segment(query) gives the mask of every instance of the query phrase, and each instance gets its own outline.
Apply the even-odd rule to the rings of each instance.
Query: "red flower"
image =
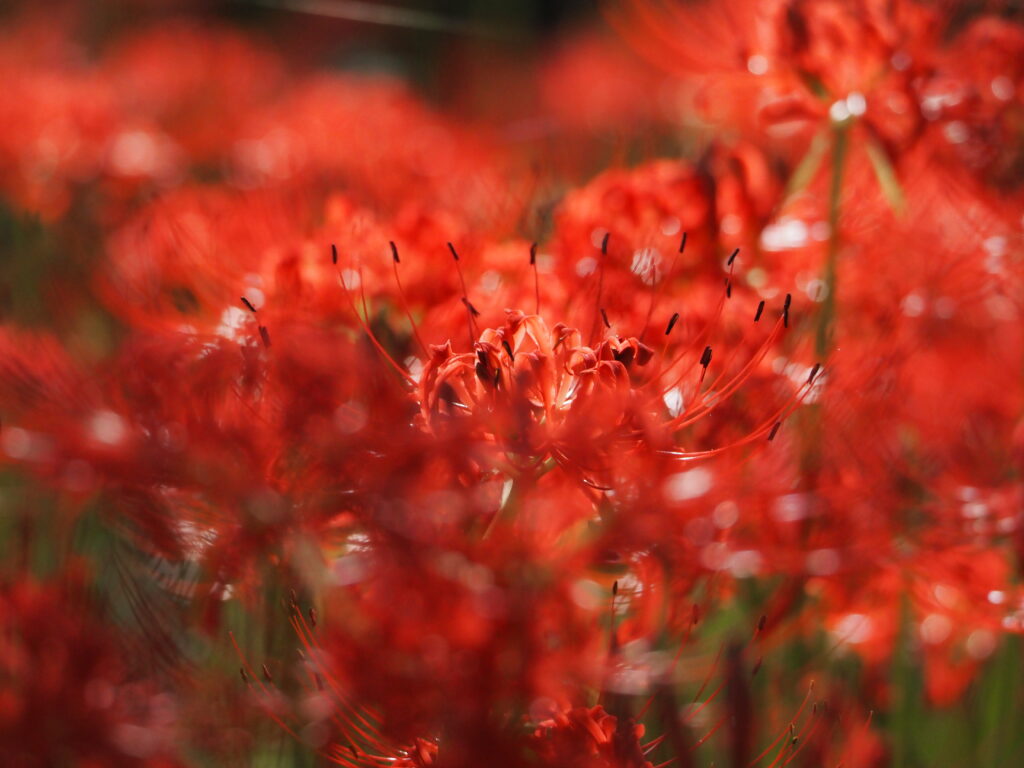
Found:
[[[119,636],[89,612],[85,586],[80,578],[68,575],[68,583],[41,584],[28,580],[0,587],[0,757],[8,764],[32,768],[67,762],[77,765],[115,765],[169,768],[180,764],[174,759],[176,734],[174,708],[168,697],[145,680],[132,678],[141,670],[129,668]]]

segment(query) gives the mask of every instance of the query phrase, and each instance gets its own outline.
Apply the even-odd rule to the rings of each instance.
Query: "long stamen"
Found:
[[[538,244],[535,242],[531,244],[530,251],[530,265],[533,271],[535,292],[535,314],[540,316],[540,299],[539,282],[538,269],[536,263],[536,259]]]
[[[416,382],[408,372],[395,361],[379,341],[368,324],[368,317],[360,314],[351,296],[347,283],[339,270],[337,274],[346,299],[355,318],[366,334],[371,343],[384,358],[405,380],[409,384],[414,386]],[[364,301],[364,312],[365,310],[365,299]]]
[[[475,319],[480,313],[472,304],[469,299],[467,288],[460,262],[460,258],[454,246],[451,242],[447,242],[447,246],[453,258],[456,268],[462,290],[462,294],[461,301],[467,310],[468,316],[470,347],[472,347],[478,335],[478,331],[475,323]]]
[[[406,294],[400,280],[398,266],[400,262],[399,252],[394,241],[389,241],[392,257],[392,266],[395,280],[398,290],[403,309],[410,323],[413,334],[421,351],[424,356],[428,355],[427,347],[420,336],[418,328],[411,311]]]
[[[598,268],[598,280],[597,291],[595,299],[595,307],[594,317],[589,338],[592,346],[597,337],[599,311],[601,307],[603,292],[604,273],[610,235],[610,232],[605,232],[600,247],[600,258]]]

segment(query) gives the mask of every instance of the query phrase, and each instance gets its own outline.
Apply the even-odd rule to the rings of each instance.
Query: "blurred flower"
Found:
[[[8,764],[34,767],[69,761],[76,765],[116,765],[170,768],[181,764],[176,759],[175,702],[145,679],[133,679],[117,634],[90,613],[86,587],[81,578],[68,573],[67,583],[37,583],[30,580],[5,584],[0,591],[0,755]]]

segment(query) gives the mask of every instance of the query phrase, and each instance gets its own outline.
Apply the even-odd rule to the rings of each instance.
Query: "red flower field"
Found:
[[[599,2],[443,2],[64,0],[0,8],[0,371],[0,765],[21,768],[316,766],[435,768],[869,768],[1024,765],[1024,68],[1024,13],[1018,3],[958,0],[603,0]]]

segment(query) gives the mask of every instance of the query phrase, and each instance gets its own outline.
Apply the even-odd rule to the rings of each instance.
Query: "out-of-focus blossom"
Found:
[[[112,160],[115,168],[126,172],[157,161],[152,154],[167,142],[197,167],[219,171],[231,143],[254,110],[265,105],[284,88],[284,64],[265,46],[235,31],[184,21],[171,21],[149,29],[135,30],[111,46],[99,64],[99,72],[115,91],[121,111],[132,123],[151,127],[153,133],[126,130],[114,139]]]
[[[460,213],[468,221],[492,224],[519,211],[506,212],[506,207],[517,199],[516,190],[493,163],[486,144],[430,110],[399,83],[386,80],[367,80],[323,75],[303,81],[287,98],[252,116],[232,150],[234,175],[241,185],[290,182],[317,185],[325,182],[347,190],[362,202],[393,213],[402,202],[430,200],[439,209]]]
[[[1020,622],[1021,598],[1010,582],[1007,561],[998,552],[964,547],[945,548],[936,541],[900,563],[894,563],[863,575],[847,574],[843,579],[827,579],[813,586],[827,607],[829,630],[838,644],[863,656],[872,665],[888,664],[899,641],[907,648],[920,650],[924,660],[926,688],[931,701],[948,705],[960,696],[979,665],[996,651],[999,635],[1005,631],[1020,632],[1024,627]],[[900,640],[900,632],[908,633]]]
[[[66,762],[78,765],[116,765],[166,768],[181,765],[176,758],[176,704],[171,696],[154,687],[124,657],[117,634],[88,611],[89,599],[81,578],[69,575],[67,583],[40,583],[28,580],[0,587],[0,757],[9,764],[32,768]]]
[[[542,105],[545,111],[556,119],[559,128],[577,134],[594,134],[613,133],[644,125],[664,123],[670,111],[671,82],[626,50],[613,38],[590,30],[560,41],[544,63],[540,84]],[[602,87],[592,87],[598,81]]]

